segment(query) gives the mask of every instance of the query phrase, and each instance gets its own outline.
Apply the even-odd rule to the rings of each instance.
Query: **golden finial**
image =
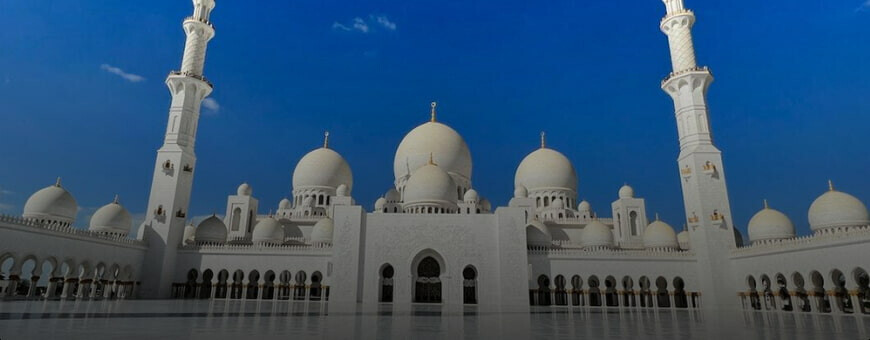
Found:
[[[434,161],[434,157],[433,153],[430,152],[429,163],[431,165],[437,165]]]
[[[540,134],[541,142],[541,148],[546,148],[546,134],[543,130]]]
[[[768,199],[764,199],[763,202],[764,209],[769,209]]]
[[[656,213],[655,214],[656,221],[660,221],[660,217],[658,212]]]
[[[828,181],[829,191],[835,191],[834,185],[832,181],[832,180],[829,179]]]
[[[55,185],[57,187],[61,187],[61,177],[57,177]]]
[[[430,105],[431,106],[431,110],[430,115],[431,115],[430,120],[432,122],[436,122],[436,111],[437,103],[433,101]]]
[[[117,194],[115,194],[113,202],[115,204],[119,204],[119,195]]]
[[[325,131],[324,136],[324,142],[323,146],[324,148],[328,148],[329,146],[329,135],[330,135],[329,131]]]

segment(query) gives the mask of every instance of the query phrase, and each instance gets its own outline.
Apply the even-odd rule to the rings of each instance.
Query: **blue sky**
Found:
[[[404,134],[428,118],[428,102],[439,101],[439,119],[464,135],[474,156],[474,186],[497,205],[504,205],[512,194],[514,170],[522,158],[537,147],[539,130],[547,130],[549,145],[572,158],[579,175],[580,195],[605,214],[623,181],[630,183],[647,202],[647,210],[679,228],[683,217],[676,157],[678,150],[671,100],[657,86],[670,67],[666,38],[657,27],[665,9],[659,0],[629,1],[368,1],[302,0],[298,1],[220,1],[212,17],[218,31],[207,56],[206,75],[216,86],[211,109],[204,109],[197,144],[198,166],[191,208],[192,216],[224,212],[226,197],[243,181],[251,182],[265,212],[289,193],[293,167],[302,155],[321,144],[323,130],[331,130],[331,146],[349,159],[355,179],[354,197],[368,208],[392,184],[392,154]],[[86,226],[88,214],[118,194],[133,214],[145,211],[156,149],[161,145],[170,97],[163,82],[168,71],[179,67],[184,38],[180,23],[192,11],[189,1],[32,0],[0,2],[0,111],[3,145],[0,149],[0,210],[18,215],[29,194],[61,177],[82,207],[78,224]],[[825,191],[827,179],[866,202],[870,198],[868,130],[870,107],[870,44],[870,9],[859,0],[828,1],[802,0],[742,3],[720,0],[686,0],[699,17],[694,32],[699,62],[712,68],[716,79],[709,96],[715,142],[723,150],[733,212],[741,230],[765,198],[792,218],[800,232],[807,232],[806,210],[814,198]]]

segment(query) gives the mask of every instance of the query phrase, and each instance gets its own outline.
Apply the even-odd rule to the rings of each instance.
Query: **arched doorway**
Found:
[[[393,278],[395,274],[394,268],[391,265],[387,264],[381,269],[380,282],[380,289],[379,302],[384,302],[388,303],[393,302]]]
[[[416,269],[415,292],[415,297],[414,301],[418,303],[441,303],[442,299],[440,273],[441,275],[441,266],[437,260],[431,256],[427,256],[421,260]]]
[[[568,304],[568,300],[566,286],[566,280],[563,275],[557,275],[555,278],[555,305],[564,306]]]
[[[477,304],[477,290],[476,292],[477,284],[476,279],[477,275],[476,270],[471,266],[467,266],[463,271],[463,304]]]

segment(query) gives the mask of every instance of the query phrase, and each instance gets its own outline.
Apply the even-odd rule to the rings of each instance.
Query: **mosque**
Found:
[[[207,45],[216,33],[209,16],[215,7],[215,0],[193,0],[194,12],[182,22],[187,37],[180,71],[172,71],[165,80],[172,95],[164,144],[157,152],[146,218],[136,235],[130,235],[132,217],[117,198],[94,213],[87,229],[76,227],[77,202],[59,181],[31,195],[20,216],[0,216],[0,297],[7,299],[185,299],[298,300],[405,307],[414,304],[473,305],[503,310],[529,310],[531,306],[563,306],[567,308],[772,310],[799,313],[870,314],[870,256],[870,218],[863,202],[829,184],[807,211],[812,235],[798,236],[789,217],[766,204],[748,222],[748,240],[738,233],[732,218],[722,157],[712,138],[705,95],[713,79],[710,69],[697,65],[691,32],[696,16],[681,0],[663,0],[667,11],[659,26],[669,41],[673,70],[660,85],[673,100],[680,149],[674,174],[680,177],[686,215],[680,232],[645,211],[645,201],[628,185],[618,189],[609,207],[594,209],[590,202],[578,201],[578,177],[571,161],[541,138],[541,145],[517,166],[512,198],[507,206],[495,207],[473,185],[471,153],[462,136],[439,119],[433,102],[430,120],[412,129],[397,147],[393,165],[395,181],[373,205],[353,200],[354,177],[350,164],[325,141],[299,160],[293,173],[291,198],[261,205],[251,185],[241,184],[227,200],[225,213],[188,226],[188,209],[196,162],[194,148],[201,103],[214,89],[203,73]]]

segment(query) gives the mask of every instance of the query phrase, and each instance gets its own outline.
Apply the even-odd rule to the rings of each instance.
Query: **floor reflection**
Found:
[[[870,317],[857,315],[828,315],[772,312],[720,313],[708,314],[697,311],[679,310],[654,312],[650,311],[595,310],[545,307],[532,308],[531,313],[490,310],[467,306],[407,305],[344,306],[314,302],[224,301],[42,301],[0,302],[0,339],[36,339],[55,338],[78,339],[240,339],[253,337],[264,338],[377,339],[396,338],[433,339],[439,338],[490,339],[494,338],[509,339],[543,338],[550,339],[759,339],[869,339]]]

